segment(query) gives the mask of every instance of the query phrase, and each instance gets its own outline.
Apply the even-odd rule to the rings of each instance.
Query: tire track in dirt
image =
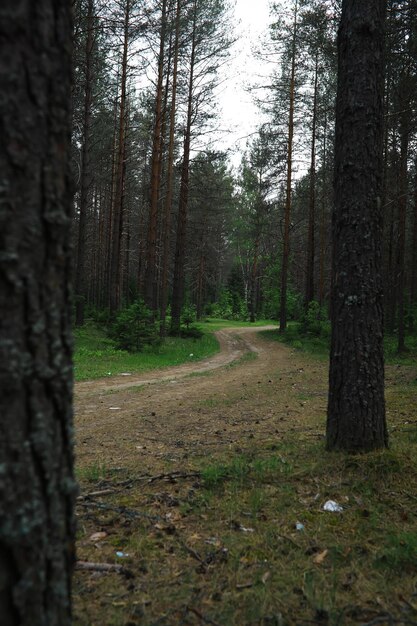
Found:
[[[224,329],[214,333],[220,345],[220,352],[204,360],[186,363],[177,366],[165,368],[144,374],[133,374],[127,382],[125,377],[120,375],[109,378],[80,382],[75,385],[77,397],[99,393],[104,391],[115,392],[124,389],[183,378],[193,374],[205,373],[228,365],[241,358],[248,352],[259,353],[260,349],[256,342],[251,341],[252,335],[256,332],[276,329],[272,324],[261,327],[248,327]]]
[[[141,375],[132,375],[128,381],[122,376],[75,384],[77,459],[79,467],[102,463],[107,467],[154,472],[159,471],[166,461],[184,468],[192,457],[211,456],[250,443],[279,439],[280,435],[300,426],[306,409],[323,415],[327,383],[326,364],[315,364],[313,368],[303,355],[277,342],[258,334],[260,330],[273,329],[274,326],[224,329],[217,334],[221,347],[220,353],[203,361],[186,364]],[[258,358],[239,361],[248,352],[256,353]],[[304,393],[310,394],[308,402],[303,401]]]

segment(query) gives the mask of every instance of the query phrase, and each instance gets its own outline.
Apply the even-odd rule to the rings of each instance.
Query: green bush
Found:
[[[160,344],[160,339],[157,325],[153,318],[152,312],[147,308],[142,300],[139,300],[120,312],[119,312],[114,322],[110,325],[108,334],[114,341],[118,349],[126,350],[130,352],[139,352],[143,350],[145,346],[156,346]]]
[[[185,328],[181,328],[180,333],[180,337],[184,338],[199,339],[203,337],[204,333],[199,327],[195,326],[188,326]]]
[[[187,306],[183,308],[181,318],[182,324],[184,324],[185,325],[188,330],[191,324],[195,321],[196,317],[196,313],[195,308],[190,306]]]
[[[300,331],[304,334],[316,337],[326,336],[329,327],[324,310],[316,300],[309,303],[307,310],[304,310],[300,320]]]

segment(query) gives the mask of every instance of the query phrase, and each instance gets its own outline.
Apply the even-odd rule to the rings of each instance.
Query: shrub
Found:
[[[109,331],[109,335],[115,342],[118,349],[122,349],[131,352],[139,352],[143,350],[145,346],[155,346],[160,344],[160,339],[157,325],[153,319],[152,312],[147,308],[141,299],[120,312],[119,312],[115,320],[111,325]]]
[[[200,339],[204,335],[203,331],[199,328],[195,326],[188,326],[185,328],[181,328],[180,333],[181,338],[185,338]]]
[[[309,303],[307,310],[304,311],[300,321],[300,329],[301,333],[317,337],[325,335],[328,329],[328,326],[324,310],[316,300]]]

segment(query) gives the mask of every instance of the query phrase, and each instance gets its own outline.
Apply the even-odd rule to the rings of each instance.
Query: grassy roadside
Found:
[[[139,353],[132,353],[122,350],[116,349],[114,342],[106,336],[104,332],[93,324],[87,324],[82,328],[75,329],[75,343],[74,364],[75,380],[79,381],[117,375],[125,372],[134,373],[140,373],[202,359],[209,357],[219,351],[219,344],[213,334],[216,331],[225,328],[241,327],[248,326],[249,322],[235,322],[227,320],[211,319],[198,325],[204,332],[202,339],[168,337],[158,348],[148,348]],[[271,323],[267,321],[259,321],[252,326],[260,326]]]
[[[328,324],[323,324],[322,334],[317,336],[302,332],[298,323],[290,323],[285,333],[281,335],[278,330],[260,331],[267,338],[284,343],[298,350],[308,353],[321,360],[328,360],[330,345],[330,328]],[[391,335],[385,335],[384,340],[384,345],[385,359],[387,364],[415,365],[417,362],[417,333],[406,337],[407,352],[399,355],[397,352],[397,340],[395,336]]]
[[[83,493],[111,490],[107,495],[88,498],[79,512],[79,558],[125,566],[127,575],[77,572],[75,588],[75,626],[102,624],[109,626],[195,626],[207,624],[222,626],[284,626],[415,625],[417,621],[417,517],[415,484],[417,479],[417,417],[413,384],[403,379],[403,368],[389,368],[387,396],[391,442],[390,450],[362,455],[326,454],[323,449],[323,400],[320,395],[327,377],[326,364],[307,355],[292,355],[292,368],[254,379],[253,385],[231,389],[227,395],[198,400],[198,405],[185,405],[181,411],[194,419],[199,410],[201,426],[221,414],[220,426],[236,432],[236,443],[217,448],[207,446],[207,456],[194,457],[186,447],[180,461],[162,457],[150,475],[107,468],[105,463],[85,468],[81,478]],[[268,437],[259,436],[257,429],[270,411],[275,414]],[[339,512],[326,512],[323,507],[327,500],[335,500],[343,509]]]

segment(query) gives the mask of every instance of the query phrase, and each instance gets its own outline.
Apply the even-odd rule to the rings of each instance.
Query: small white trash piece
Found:
[[[302,522],[297,521],[295,525],[297,531],[303,531],[305,528],[304,524],[300,523]]]
[[[336,502],[332,500],[328,500],[323,506],[323,510],[325,511],[332,512],[338,512],[338,513],[343,511],[343,507],[341,505]]]

